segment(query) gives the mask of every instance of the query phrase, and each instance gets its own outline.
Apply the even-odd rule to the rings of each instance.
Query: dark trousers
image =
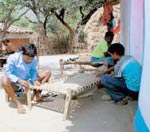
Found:
[[[112,77],[108,75],[103,75],[100,80],[100,82],[104,87],[108,89],[108,94],[111,95],[112,99],[116,101],[120,101],[121,100],[126,96],[130,96],[134,99],[137,99],[138,97],[138,92],[135,92],[128,89],[126,85],[125,80],[122,78],[118,78]]]

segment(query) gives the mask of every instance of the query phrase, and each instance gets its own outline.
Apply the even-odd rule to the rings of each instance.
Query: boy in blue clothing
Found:
[[[50,77],[50,71],[46,71],[41,73],[37,73],[38,65],[37,56],[36,58],[37,52],[35,45],[30,43],[27,43],[23,45],[20,51],[13,54],[8,57],[7,62],[5,66],[5,74],[3,78],[2,79],[3,86],[8,95],[10,96],[15,103],[18,110],[18,113],[26,113],[26,111],[22,104],[21,103],[17,98],[15,95],[15,93],[23,92],[23,88],[29,89],[29,80],[35,85],[39,85],[48,81]],[[40,100],[41,96],[40,98],[41,91],[35,91],[35,94],[34,99],[38,100],[36,101]]]
[[[99,83],[108,89],[108,94],[109,94],[113,100],[117,102],[122,100],[127,96],[129,96],[133,98],[133,99],[137,99],[140,86],[142,69],[141,65],[140,65],[136,59],[130,56],[126,55],[124,55],[124,48],[120,43],[116,43],[109,46],[111,47],[108,48],[108,52],[111,56],[113,60],[114,60],[116,64],[112,67],[103,72],[98,74],[97,76],[101,77]],[[110,72],[113,71],[114,69],[114,76],[104,75],[105,74]]]

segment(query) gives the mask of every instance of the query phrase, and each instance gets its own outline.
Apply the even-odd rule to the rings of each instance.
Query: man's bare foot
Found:
[[[39,94],[35,94],[37,95],[34,95],[33,100],[37,102],[42,101],[42,99],[40,95]]]
[[[25,114],[26,112],[26,111],[22,104],[18,104],[20,105],[17,105],[18,113],[21,114]]]

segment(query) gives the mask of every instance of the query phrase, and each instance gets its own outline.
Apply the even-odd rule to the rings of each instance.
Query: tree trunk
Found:
[[[4,23],[3,24],[1,36],[1,40],[2,39],[6,36],[6,31],[7,31],[9,27]]]
[[[73,27],[72,29],[70,25],[64,22],[62,22],[65,27],[69,30],[69,53],[72,53],[73,52],[74,42],[74,31]]]
[[[78,44],[79,40],[78,42],[79,38],[80,31],[81,23],[82,22],[79,22],[76,27],[75,32],[75,41],[74,39],[75,43],[74,47],[76,44],[76,46],[80,45]]]
[[[76,45],[78,45],[78,38],[79,34],[80,30],[79,32],[81,25],[79,22],[75,30],[70,27],[71,26],[65,26],[68,28],[69,32],[69,43],[70,47],[69,52],[72,53],[74,52],[73,47]]]
[[[48,45],[47,40],[48,39],[46,35],[45,34],[44,28],[42,24],[38,24],[37,26],[37,30],[38,36],[37,40],[36,44],[37,42],[38,55],[46,55],[47,53],[48,47],[47,49]]]
[[[75,52],[73,50],[73,48],[75,44],[75,34],[74,30],[70,30],[72,31],[69,30],[69,42],[70,47],[69,52],[71,53]]]

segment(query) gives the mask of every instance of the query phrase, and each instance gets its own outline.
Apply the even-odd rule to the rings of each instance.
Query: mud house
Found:
[[[6,33],[6,36],[5,37],[9,39],[11,44],[10,47],[13,51],[15,51],[23,44],[30,41],[31,36],[32,38],[33,31],[28,29],[24,27],[22,27],[11,25],[13,26],[10,26]],[[1,36],[3,24],[1,22],[0,25],[0,36]]]

